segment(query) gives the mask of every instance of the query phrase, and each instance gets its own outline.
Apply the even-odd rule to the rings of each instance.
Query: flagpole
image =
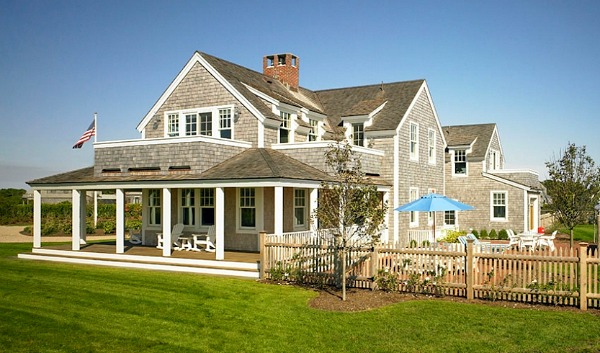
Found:
[[[94,139],[94,143],[98,142],[97,141],[98,128],[97,127],[97,113],[94,113],[94,126],[95,130]]]

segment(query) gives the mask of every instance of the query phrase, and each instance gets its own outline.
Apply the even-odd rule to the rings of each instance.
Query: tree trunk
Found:
[[[572,227],[570,230],[570,247],[573,248],[574,236],[574,230]]]
[[[342,254],[341,258],[342,264],[342,274],[341,272],[342,280],[342,300],[345,301],[346,299],[346,249],[345,246],[342,250],[341,254]]]

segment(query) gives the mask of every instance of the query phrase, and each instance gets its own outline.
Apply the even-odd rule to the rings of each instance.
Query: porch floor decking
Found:
[[[251,278],[259,278],[259,265],[260,253],[228,251],[224,253],[224,260],[215,260],[216,253],[173,250],[171,256],[162,256],[162,250],[152,246],[132,245],[127,242],[123,254],[116,254],[116,241],[107,241],[82,245],[79,251],[71,250],[71,244],[58,244],[44,245],[40,248],[34,248],[31,253],[19,254],[19,258],[25,259],[71,263],[143,269],[220,275]]]

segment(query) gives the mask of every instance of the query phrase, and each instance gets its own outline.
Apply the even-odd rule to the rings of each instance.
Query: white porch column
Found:
[[[42,204],[41,197],[41,192],[38,190],[34,190],[33,193],[34,198],[33,213],[33,248],[41,248],[41,202]]]
[[[168,188],[162,188],[162,218],[163,248],[163,256],[171,256],[172,249],[171,226],[171,190]]]
[[[215,209],[216,213],[215,217],[215,221],[216,245],[216,260],[224,260],[224,225],[225,221],[224,188],[215,188]]]
[[[318,228],[318,221],[315,217],[315,213],[317,208],[318,208],[318,188],[312,188],[314,189],[310,189],[309,204],[310,209],[309,211],[310,219],[310,223],[312,226],[311,230],[316,231]]]
[[[125,218],[124,216],[125,204],[124,189],[116,189],[116,253],[124,253],[125,233]]]
[[[284,198],[283,187],[274,187],[274,234],[283,234],[283,212],[284,212],[283,208]]]
[[[82,206],[85,207],[85,191],[73,189],[72,192],[72,250],[76,251],[80,250],[80,247],[82,223],[85,224],[85,218],[81,217],[82,212],[81,210]]]
[[[390,208],[389,201],[389,192],[383,192],[383,204],[387,204],[388,208],[388,209],[385,214],[383,226],[384,224],[384,228],[382,231],[381,237],[381,241],[384,243],[388,243],[389,241],[389,226],[390,228],[389,219]],[[394,212],[392,208],[391,212]]]

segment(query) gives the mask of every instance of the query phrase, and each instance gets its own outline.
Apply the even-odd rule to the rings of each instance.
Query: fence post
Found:
[[[587,310],[587,249],[588,243],[582,241],[579,245],[579,261],[580,261],[579,265],[580,269],[579,274],[579,285],[580,291],[579,289],[580,310],[585,311]]]
[[[465,274],[466,286],[466,292],[467,300],[474,300],[474,292],[473,288],[474,282],[474,278],[473,259],[474,259],[473,252],[473,245],[474,239],[467,238],[466,252],[466,264],[465,268],[466,268]]]
[[[375,290],[376,288],[376,277],[378,270],[378,248],[374,246],[372,249],[370,261],[371,261],[370,272],[370,276],[372,279],[371,286],[371,290]]]
[[[260,255],[259,274],[259,278],[261,279],[265,279],[265,269],[267,257],[267,252],[265,246],[266,231],[262,231],[260,232],[259,233],[259,243]]]

